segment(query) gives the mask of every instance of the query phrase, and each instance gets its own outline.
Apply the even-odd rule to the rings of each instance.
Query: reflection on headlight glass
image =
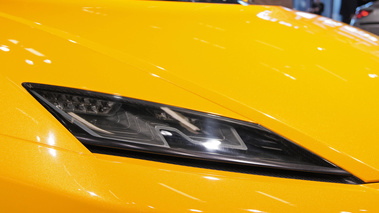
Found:
[[[23,85],[49,110],[61,120],[66,127],[85,144],[130,150],[140,151],[174,156],[248,165],[312,172],[317,172],[342,174],[346,172],[332,164],[265,128],[259,125],[181,108],[117,96],[62,87],[27,83]]]

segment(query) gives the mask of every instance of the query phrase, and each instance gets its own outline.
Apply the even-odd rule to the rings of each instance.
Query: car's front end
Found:
[[[0,126],[0,195],[3,212],[268,212],[378,212],[379,168],[377,134],[378,106],[378,38],[350,26],[321,17],[276,6],[250,6],[179,2],[100,0],[55,0],[13,0],[1,2],[0,11],[0,55],[1,59],[0,86]]]

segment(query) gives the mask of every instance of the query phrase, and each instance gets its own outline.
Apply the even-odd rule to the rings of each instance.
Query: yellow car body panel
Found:
[[[277,178],[188,167],[121,157],[87,154],[81,154],[28,141],[1,136],[1,147],[2,165],[0,183],[1,189],[2,207],[4,212],[138,212],[305,212],[319,212],[320,208],[324,212],[376,212],[378,208],[376,203],[378,192],[376,184],[358,185],[339,184]]]
[[[0,181],[3,212],[241,212],[321,212],[342,212],[379,211],[377,204],[379,172],[377,120],[379,119],[378,84],[379,45],[378,37],[329,19],[280,7],[181,3],[174,2],[113,0],[102,1],[76,0],[3,0],[0,4],[0,59],[1,63],[0,82],[0,119],[1,160]],[[260,124],[300,145],[351,173],[369,184],[355,185],[298,180],[204,169],[122,157],[93,154],[84,146],[21,86],[24,81],[76,88],[113,94],[181,107]]]

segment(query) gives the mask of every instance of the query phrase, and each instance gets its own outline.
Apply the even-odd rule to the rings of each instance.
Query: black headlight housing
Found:
[[[24,83],[23,86],[75,136],[85,145],[96,152],[130,156],[151,156],[155,159],[171,158],[174,163],[176,158],[180,163],[184,159],[197,161],[200,165],[204,162],[213,162],[227,168],[244,168],[243,170],[269,171],[272,176],[286,172],[297,175],[314,177],[323,176],[340,180],[331,182],[362,183],[361,181],[342,169],[279,135],[257,124],[251,123],[191,110],[114,95],[63,87],[30,83]]]

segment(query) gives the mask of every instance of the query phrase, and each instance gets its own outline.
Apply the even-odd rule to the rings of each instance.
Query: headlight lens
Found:
[[[29,83],[24,83],[25,88],[42,104],[51,112],[85,145],[89,145],[124,150],[129,150],[181,157],[243,165],[273,168],[287,170],[339,175],[349,175],[349,173],[273,132],[257,124],[246,122],[186,109],[155,103],[118,96],[69,88]]]

